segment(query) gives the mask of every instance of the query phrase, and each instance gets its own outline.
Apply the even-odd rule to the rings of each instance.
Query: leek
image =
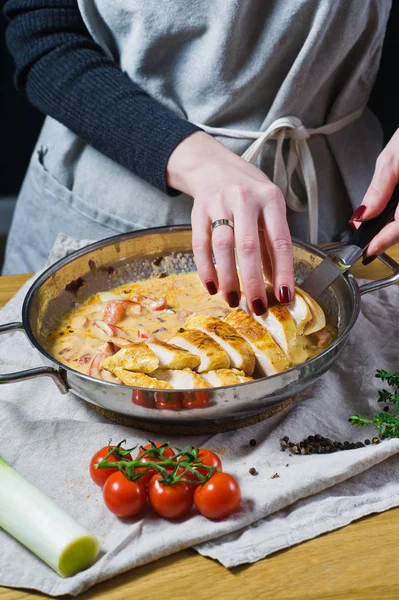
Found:
[[[99,545],[97,539],[85,529],[52,500],[17,472],[0,457],[0,527],[6,531],[29,549],[59,574],[63,577],[69,577],[91,566],[97,557],[99,550]]]

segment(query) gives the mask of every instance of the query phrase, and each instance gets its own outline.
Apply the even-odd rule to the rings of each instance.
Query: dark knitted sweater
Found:
[[[76,0],[9,0],[5,5],[4,13],[10,21],[6,34],[8,47],[16,63],[16,85],[39,110],[59,121],[95,148],[162,191],[173,194],[173,190],[167,188],[165,170],[170,154],[183,139],[200,128],[170,112],[129,79],[92,39],[84,24]]]

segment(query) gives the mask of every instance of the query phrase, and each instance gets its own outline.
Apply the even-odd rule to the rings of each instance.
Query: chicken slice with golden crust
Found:
[[[117,366],[130,371],[132,371],[143,373],[150,373],[158,368],[159,364],[159,360],[152,350],[143,341],[126,345],[113,355],[105,359],[101,367],[113,373]]]
[[[174,369],[182,369],[186,368],[195,369],[200,363],[200,358],[193,353],[172,344],[157,340],[146,341],[147,346],[151,349],[158,359],[159,363],[159,368]]]
[[[198,356],[200,360],[200,362],[196,369],[197,372],[201,373],[216,369],[228,368],[230,365],[230,360],[228,355],[218,343],[208,335],[202,331],[193,329],[191,330],[180,329],[168,342],[180,347]]]
[[[312,319],[312,314],[308,305],[302,296],[295,292],[292,302],[288,304],[284,305],[291,315],[296,323],[298,335],[303,335],[306,326]]]
[[[187,319],[185,328],[190,330],[197,329],[207,334],[219,344],[227,354],[230,360],[230,366],[244,371],[246,375],[252,375],[255,367],[255,358],[254,353],[250,345],[230,324],[215,317],[211,317],[201,314],[194,314]]]
[[[273,339],[280,347],[290,360],[291,354],[291,349],[295,344],[297,337],[297,326],[292,316],[286,307],[277,302],[274,297],[268,295],[268,308],[266,314],[258,316],[250,311],[244,297],[240,303],[240,307],[245,310],[264,327],[267,329]]]
[[[138,373],[127,370],[121,367],[116,367],[112,373],[124,384],[130,386],[139,388],[160,389],[173,389],[173,387],[168,383],[149,376],[143,373]]]
[[[244,372],[233,368],[231,371],[236,374],[238,378],[240,383],[244,383],[246,382],[253,381],[255,380],[251,377],[246,376]]]
[[[203,377],[197,373],[193,372],[191,369],[175,370],[159,369],[151,375],[164,382],[166,382],[175,389],[184,389],[207,388],[211,387]]]
[[[245,311],[241,309],[237,309],[228,315],[225,319],[242,337],[244,337],[251,346],[256,358],[256,370],[261,375],[273,375],[283,371],[289,367],[289,363],[286,356],[267,330],[250,315]]]
[[[237,385],[245,381],[252,381],[252,378],[246,377],[243,371],[232,369],[215,369],[217,370],[212,370],[202,375],[211,386],[216,387],[224,386]]]
[[[307,304],[310,310],[311,314],[311,318],[306,324],[304,328],[304,335],[308,335],[316,332],[322,329],[326,326],[326,318],[323,310],[317,302],[308,294],[299,288],[296,288],[296,295],[300,295],[304,300]]]

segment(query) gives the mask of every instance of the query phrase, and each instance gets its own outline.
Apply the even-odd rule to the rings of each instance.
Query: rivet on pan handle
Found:
[[[380,280],[372,281],[364,285],[360,286],[360,294],[363,295],[389,286],[399,282],[399,264],[387,254],[383,253],[377,257],[387,266],[392,270],[392,274]]]
[[[52,378],[56,384],[59,390],[62,394],[66,394],[68,391],[68,387],[63,378],[62,374],[57,369],[50,367],[40,367],[7,374],[0,374],[0,385],[32,379],[38,377],[48,376]],[[14,322],[0,326],[0,334],[16,331],[24,331],[24,325],[20,322]]]

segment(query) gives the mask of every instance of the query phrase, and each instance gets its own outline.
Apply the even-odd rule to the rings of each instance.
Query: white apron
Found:
[[[179,116],[198,124],[235,152],[258,165],[283,190],[288,206],[287,215],[292,235],[316,243],[341,237],[354,208],[359,205],[371,179],[376,159],[382,147],[382,133],[378,121],[366,106],[378,69],[385,30],[391,4],[389,0],[199,0],[77,0],[82,16],[91,35],[131,78],[152,96]],[[58,233],[80,238],[99,239],[130,230],[190,222],[192,199],[185,195],[169,197],[97,151],[55,120],[47,118],[35,150],[17,205],[6,256],[5,273],[29,271],[41,268]]]

